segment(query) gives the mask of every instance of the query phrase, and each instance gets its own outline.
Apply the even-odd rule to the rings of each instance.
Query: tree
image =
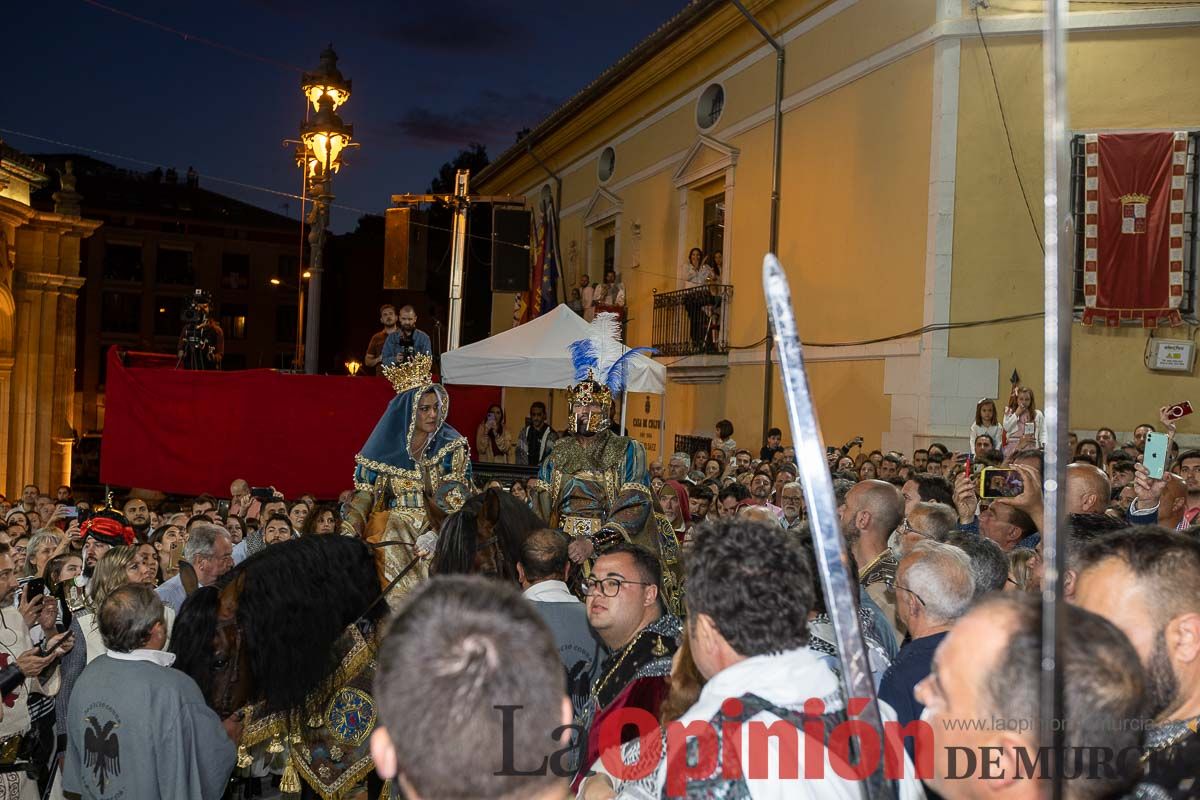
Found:
[[[477,174],[490,163],[485,145],[474,141],[465,149],[460,150],[457,156],[451,161],[444,163],[440,168],[438,173],[429,186],[427,192],[431,194],[444,194],[453,192],[455,175],[457,170],[468,169],[473,176]]]

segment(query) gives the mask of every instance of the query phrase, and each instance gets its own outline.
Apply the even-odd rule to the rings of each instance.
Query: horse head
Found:
[[[430,569],[431,573],[467,573],[488,575],[512,582],[517,582],[516,566],[524,539],[532,532],[544,526],[541,520],[523,503],[502,490],[492,488],[467,500],[460,511],[447,516],[441,527],[437,549]]]
[[[189,675],[195,680],[210,706],[223,718],[249,703],[252,692],[252,683],[243,632],[237,620],[240,597],[244,584],[244,577],[240,575],[222,587],[211,586],[199,588],[188,597],[177,619],[172,636],[171,649],[176,655],[175,667]]]
[[[177,655],[176,666],[196,680],[211,707],[222,717],[261,700],[267,713],[302,708],[311,694],[327,688],[341,656],[336,646],[350,624],[375,625],[386,609],[375,601],[380,595],[372,549],[360,539],[346,536],[313,536],[270,546],[237,566],[215,587],[203,587],[188,598],[176,622],[171,647]]]
[[[225,717],[246,705],[252,695],[252,683],[247,652],[244,643],[244,635],[238,620],[239,599],[245,585],[245,574],[242,573],[220,590],[217,611],[217,622],[212,642],[213,648],[212,679],[210,702],[219,715]]]

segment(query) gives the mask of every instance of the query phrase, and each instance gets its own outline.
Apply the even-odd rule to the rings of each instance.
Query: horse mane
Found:
[[[176,657],[173,666],[193,678],[206,698],[211,695],[214,657],[213,640],[217,626],[220,594],[215,586],[197,588],[184,602],[174,624],[169,649]]]
[[[252,702],[265,701],[267,713],[304,708],[306,699],[316,691],[323,696],[344,652],[336,645],[347,627],[366,615],[366,622],[375,625],[386,611],[386,603],[372,605],[381,593],[373,553],[368,545],[354,537],[330,535],[305,537],[270,546],[246,560],[223,577],[213,594],[244,575],[243,588],[238,598],[237,622],[243,633],[253,691]],[[192,614],[188,607],[193,602],[190,597],[177,623],[173,646],[190,653],[207,647],[210,664],[215,611],[207,635],[181,637],[180,622]],[[199,681],[201,673],[189,667],[206,665],[202,654],[189,656],[185,670]],[[201,632],[207,613],[201,613],[187,632]],[[208,599],[199,604],[207,612]]]
[[[460,510],[448,516],[442,524],[435,553],[430,568],[431,574],[467,574],[473,572],[479,544],[479,519],[485,512],[485,506],[490,502],[497,502],[498,514],[493,532],[504,555],[506,563],[513,571],[512,575],[496,576],[516,581],[515,566],[520,558],[521,546],[529,534],[545,527],[545,523],[522,501],[499,489],[491,488],[468,499]]]

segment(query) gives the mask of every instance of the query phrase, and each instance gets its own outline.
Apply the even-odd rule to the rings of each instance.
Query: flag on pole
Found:
[[[559,273],[556,232],[554,228],[553,206],[547,202],[543,207],[541,224],[535,226],[531,240],[530,251],[532,255],[529,290],[521,295],[517,302],[514,317],[515,325],[523,324],[551,310],[559,304],[557,296]]]
[[[543,209],[543,266],[540,289],[540,300],[538,314],[544,314],[550,311],[558,305],[558,292],[559,266],[557,252],[557,245],[558,241],[553,204],[548,199]]]

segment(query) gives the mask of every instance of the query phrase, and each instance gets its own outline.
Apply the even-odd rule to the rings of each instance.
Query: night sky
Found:
[[[211,180],[218,177],[298,195],[301,176],[282,140],[297,137],[304,110],[299,70],[316,68],[320,51],[332,41],[342,73],[353,81],[353,97],[339,112],[363,147],[353,151],[333,184],[338,204],[380,214],[394,192],[424,192],[439,166],[472,140],[484,143],[493,159],[514,142],[516,130],[532,127],[685,5],[686,0],[527,0],[523,2],[356,0],[317,3],[304,0],[169,2],[142,0],[44,0],[4,4],[6,80],[0,114],[0,137],[26,154],[75,150],[17,135],[12,130],[147,162],[143,164],[89,153],[122,167],[143,172],[156,166],[198,169],[202,185],[277,212],[298,215],[299,201]],[[333,229],[351,230],[360,211],[334,209]],[[211,46],[104,9],[108,7],[220,45]]]

